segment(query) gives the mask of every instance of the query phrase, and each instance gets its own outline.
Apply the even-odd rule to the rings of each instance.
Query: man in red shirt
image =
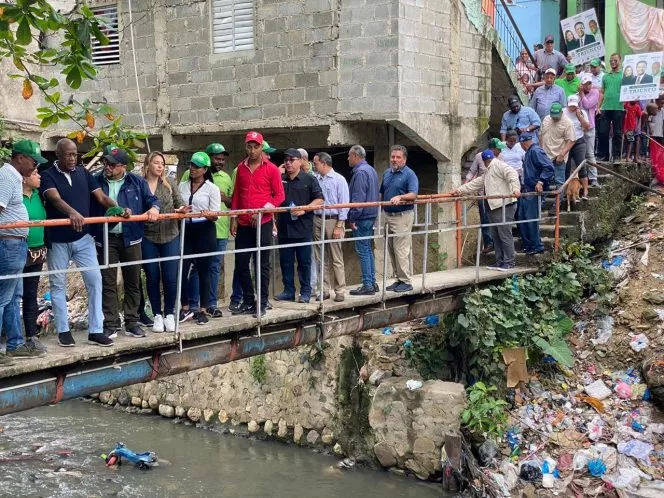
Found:
[[[249,131],[245,138],[245,146],[247,157],[238,165],[231,205],[232,210],[271,208],[278,206],[286,199],[279,169],[263,153],[262,147],[263,139],[262,135],[255,131]],[[259,317],[265,314],[267,304],[270,266],[269,251],[262,250],[260,256],[260,307],[257,307],[251,278],[250,263],[252,252],[241,252],[235,254],[235,266],[242,286],[243,302],[237,314],[252,314]],[[259,214],[247,214],[231,218],[230,234],[234,236],[236,249],[257,248],[257,237],[256,233]],[[260,217],[260,248],[270,247],[272,239],[273,215],[268,213]]]

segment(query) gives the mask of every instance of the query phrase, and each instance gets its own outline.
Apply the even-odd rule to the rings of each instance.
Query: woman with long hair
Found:
[[[147,263],[143,265],[146,277],[146,286],[154,317],[153,332],[175,332],[175,317],[174,313],[177,290],[178,259],[166,261]],[[161,214],[177,212],[182,213],[189,212],[190,208],[183,201],[179,190],[172,179],[168,178],[165,157],[161,152],[156,151],[149,154],[145,159],[143,167],[143,175],[146,180],[151,191],[159,200]],[[179,225],[178,220],[163,220],[155,222],[146,222],[142,244],[143,259],[149,259],[179,256]],[[160,280],[163,287],[163,308],[160,287]]]
[[[213,183],[210,169],[211,165],[211,158],[204,152],[195,152],[191,158],[189,168],[189,179],[180,182],[179,189],[183,199],[191,208],[192,212],[201,213],[202,217],[187,219],[184,238],[184,255],[211,253],[216,251],[216,231],[215,222],[218,218],[210,213],[221,211],[221,196],[219,188]],[[181,302],[182,308],[179,319],[183,321],[190,317],[192,313],[197,323],[202,325],[209,321],[204,303],[209,303],[210,283],[210,275],[209,270],[212,257],[207,256],[184,259],[181,289]],[[199,282],[199,310],[195,311],[189,309],[188,288],[188,274],[192,264],[196,265]]]

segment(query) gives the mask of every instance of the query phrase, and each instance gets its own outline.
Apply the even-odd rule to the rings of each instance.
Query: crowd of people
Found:
[[[389,232],[388,249],[397,280],[385,290],[398,293],[412,290],[411,241],[415,200],[419,190],[418,177],[407,164],[408,150],[397,144],[390,149],[390,166],[380,180],[363,147],[355,144],[348,152],[348,165],[353,169],[350,182],[334,170],[332,158],[326,151],[315,154],[311,164],[305,149],[287,148],[281,167],[271,162],[271,149],[260,133],[252,130],[245,135],[245,158],[231,171],[225,171],[229,154],[220,143],[212,143],[203,151],[194,152],[179,183],[168,177],[165,156],[159,152],[147,154],[140,174],[130,171],[129,153],[114,145],[106,147],[101,158],[102,170],[95,175],[80,163],[76,143],[66,138],[56,143],[56,162],[39,173],[38,166],[47,162],[36,143],[25,139],[13,143],[11,159],[0,170],[0,226],[18,222],[69,219],[69,224],[0,229],[0,277],[32,272],[23,278],[0,279],[0,322],[7,339],[6,354],[0,357],[0,365],[11,364],[14,359],[43,356],[48,349],[38,338],[37,312],[39,273],[47,266],[54,325],[60,347],[75,347],[68,315],[66,270],[72,262],[79,268],[88,296],[88,343],[110,347],[120,331],[133,338],[145,337],[144,327],[151,326],[153,332],[173,332],[177,321],[193,320],[200,325],[224,315],[217,300],[218,279],[223,270],[223,253],[231,236],[235,239],[235,266],[229,312],[262,317],[272,306],[269,300],[270,254],[256,248],[269,248],[278,239],[283,290],[274,296],[275,300],[308,303],[312,298],[345,301],[346,281],[342,241],[349,227],[360,264],[361,285],[348,293],[352,295],[372,295],[378,292],[372,238],[379,207],[369,206],[336,209],[331,205],[385,201],[385,222]],[[87,224],[86,218],[98,216],[126,218],[136,214],[145,214],[146,222],[109,222],[106,235],[102,224]],[[219,216],[223,211],[267,209],[289,207],[287,212]],[[180,313],[176,316],[178,261],[181,249],[185,257],[181,274]],[[140,270],[145,272],[145,286],[154,319],[146,317]],[[181,220],[159,217],[168,213],[198,213],[184,220],[184,234],[180,233]],[[122,274],[123,292],[118,291],[118,266]],[[323,236],[328,243],[311,247]],[[167,261],[145,262],[140,261],[168,257]],[[323,273],[316,276],[314,269],[323,265]],[[295,284],[296,272],[299,282],[299,296]]]

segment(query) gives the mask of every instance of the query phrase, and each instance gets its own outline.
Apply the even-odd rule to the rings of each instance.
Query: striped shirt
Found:
[[[0,214],[0,225],[13,222],[26,221],[29,219],[26,207],[23,203],[22,176],[11,164],[5,163],[0,170],[0,207],[4,208]],[[12,228],[10,229],[0,229],[0,236],[14,236],[26,238],[28,234],[28,228]]]
[[[349,203],[349,189],[347,181],[343,176],[331,169],[325,176],[315,173],[314,174],[320,185],[325,201],[325,205],[332,205]],[[337,209],[325,209],[326,216],[338,216],[338,221],[343,221],[347,219],[349,208]],[[315,210],[314,213],[321,216],[323,212],[322,210]]]

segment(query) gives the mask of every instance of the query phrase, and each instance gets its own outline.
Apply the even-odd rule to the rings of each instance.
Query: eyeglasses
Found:
[[[552,44],[555,42],[551,40],[544,42],[547,44]]]
[[[107,167],[113,169],[117,167],[123,166],[122,164],[118,163],[112,163],[108,161],[104,161],[103,163],[105,167]]]
[[[284,163],[288,163],[293,162],[300,158],[287,157],[284,159]]]

